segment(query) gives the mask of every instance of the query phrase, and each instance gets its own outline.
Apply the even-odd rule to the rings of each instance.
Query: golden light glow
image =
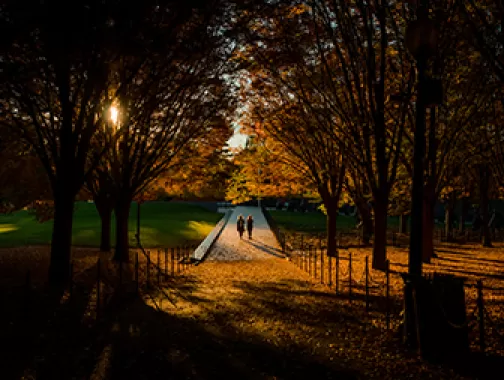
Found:
[[[113,124],[117,124],[119,111],[117,107],[113,106],[111,106],[110,109],[110,120],[111,120]]]

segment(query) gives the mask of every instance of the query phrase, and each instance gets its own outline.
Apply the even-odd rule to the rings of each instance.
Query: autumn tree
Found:
[[[125,88],[142,68],[146,60],[170,50],[179,31],[193,15],[191,1],[187,2],[182,6],[169,1],[161,2],[146,1],[141,4],[119,1],[89,2],[84,0],[63,3],[51,1],[43,2],[9,1],[2,4],[1,20],[5,26],[2,40],[3,52],[1,63],[2,89],[2,104],[7,116],[5,122],[21,131],[41,161],[51,184],[55,209],[49,274],[50,282],[61,285],[68,278],[71,247],[73,208],[74,200],[90,169],[87,165],[91,140],[98,127],[103,124],[105,114],[108,110],[106,102],[125,95]],[[120,66],[124,75],[119,76],[115,73]],[[107,91],[111,88],[115,89],[112,94]]]
[[[242,55],[253,56],[251,66],[255,68],[260,67],[283,83],[293,95],[292,102],[302,101],[316,116],[312,115],[313,120],[326,119],[324,137],[333,139],[336,145],[345,146],[348,154],[359,152],[359,157],[354,158],[371,191],[375,216],[374,237],[373,267],[385,269],[387,216],[390,190],[394,182],[410,103],[396,99],[409,99],[414,78],[411,61],[406,54],[402,41],[402,33],[408,13],[396,1],[350,2],[330,2],[321,0],[287,3],[281,7],[272,5],[267,14],[256,18],[249,26],[248,37],[249,45]]]

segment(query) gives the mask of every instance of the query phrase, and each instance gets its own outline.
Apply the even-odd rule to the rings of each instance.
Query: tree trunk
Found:
[[[113,207],[110,203],[100,202],[95,200],[95,204],[101,221],[101,230],[100,251],[105,252],[109,252],[111,249],[111,223]]]
[[[327,256],[335,257],[337,252],[336,232],[337,224],[337,220],[338,212],[337,203],[334,199],[330,199],[325,203],[327,215]]]
[[[431,259],[434,255],[434,246],[433,242],[434,236],[434,207],[435,201],[431,201],[424,199],[423,218],[423,238],[422,261],[425,263],[430,263]]]
[[[116,242],[115,251],[114,255],[113,260],[121,262],[129,262],[129,216],[131,205],[131,199],[127,197],[122,196],[117,199],[114,209],[116,220]]]
[[[482,165],[480,169],[480,210],[482,217],[482,243],[483,247],[492,247],[490,232],[489,221],[490,218],[489,213],[489,185],[490,175],[488,165]]]
[[[383,200],[379,200],[375,199],[374,212],[375,217],[374,224],[374,239],[373,252],[372,267],[375,269],[382,270],[386,270],[386,259],[387,231],[387,216],[388,218],[387,202]]]
[[[408,215],[406,214],[401,214],[399,220],[399,233],[404,234],[408,233],[407,232],[408,219]]]
[[[71,254],[72,236],[72,231],[75,194],[67,183],[64,182],[57,185],[58,187],[55,192],[54,201],[54,214],[49,273],[49,284],[56,286],[63,286],[67,283],[69,276]]]

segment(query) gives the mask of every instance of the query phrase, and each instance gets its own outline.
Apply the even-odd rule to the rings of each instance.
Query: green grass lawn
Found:
[[[144,247],[170,247],[202,240],[213,228],[220,219],[222,214],[211,212],[199,206],[181,203],[159,202],[149,202],[141,205],[141,239]],[[0,247],[13,247],[27,245],[43,245],[50,244],[52,231],[52,221],[39,224],[28,211],[20,211],[9,215],[0,215]],[[99,217],[94,204],[83,202],[77,202],[75,208],[73,227],[73,246],[99,246],[101,230]],[[131,208],[129,225],[130,235],[130,244],[136,245],[135,235],[136,229],[136,203]],[[112,224],[112,245],[115,239],[115,222],[113,217]]]
[[[325,233],[326,229],[326,216],[320,212],[310,212],[304,213],[300,212],[284,211],[271,210],[270,213],[277,224],[280,227],[293,232],[320,233]],[[337,219],[337,229],[340,231],[348,230],[354,228],[356,224],[356,217],[339,215]],[[390,226],[398,226],[398,217],[389,217],[388,222]]]

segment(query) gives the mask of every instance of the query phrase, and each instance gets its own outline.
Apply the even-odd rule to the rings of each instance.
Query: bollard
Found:
[[[369,256],[366,256],[365,261],[365,304],[366,312],[369,312]]]
[[[139,257],[138,252],[136,252],[135,259],[135,269],[136,289],[136,293],[139,294]]]
[[[390,264],[389,260],[386,260],[386,329],[389,330],[390,328],[390,301],[389,303],[390,295]]]
[[[484,353],[486,349],[485,339],[484,320],[484,311],[483,292],[483,288],[482,281],[481,279],[477,281],[477,298],[478,312],[479,332],[479,336],[480,350]]]
[[[100,280],[101,272],[101,258],[98,258],[97,265],[97,283],[96,302],[96,313],[98,317],[98,315],[100,311],[100,294],[101,278]]]
[[[349,269],[348,267],[349,273],[349,298],[351,301],[352,295],[352,254],[353,253],[349,252]]]

